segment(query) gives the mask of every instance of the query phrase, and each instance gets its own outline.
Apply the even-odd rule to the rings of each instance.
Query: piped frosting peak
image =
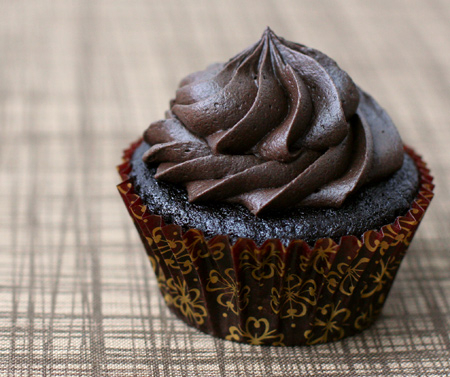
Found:
[[[225,63],[211,65],[205,70],[191,74],[182,80],[165,119],[151,124],[144,134],[144,140],[152,146],[143,157],[148,164],[159,164],[155,177],[161,180],[185,185],[190,202],[213,201],[225,201],[241,203],[255,214],[284,210],[298,206],[340,206],[350,194],[366,183],[387,176],[400,168],[403,162],[403,151],[401,139],[390,118],[374,99],[357,87],[348,75],[331,59],[321,52],[280,38],[267,28],[259,41]]]

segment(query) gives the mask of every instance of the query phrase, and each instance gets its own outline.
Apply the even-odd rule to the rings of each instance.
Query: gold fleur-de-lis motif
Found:
[[[366,257],[359,259],[357,263],[349,266],[347,263],[340,263],[337,267],[337,271],[332,271],[328,274],[327,279],[328,282],[327,287],[330,293],[334,293],[339,284],[339,291],[344,294],[348,296],[352,294],[360,278],[362,273],[365,269],[370,259]]]
[[[379,252],[381,256],[385,255],[386,250],[391,247],[395,247],[400,243],[404,243],[409,246],[408,233],[399,232],[394,229],[392,225],[388,225],[383,228],[384,236],[383,240],[380,245]],[[407,227],[403,228],[407,230]]]
[[[210,253],[209,249],[206,245],[202,245],[205,247],[200,246],[200,244],[206,244],[203,234],[196,230],[191,229],[190,232],[191,234],[195,234],[193,237],[193,241],[189,243],[186,243],[187,247],[188,250],[191,257],[192,261],[195,261],[200,258],[205,258],[209,257]]]
[[[316,317],[312,325],[314,329],[305,331],[304,335],[307,341],[307,344],[315,344],[329,342],[327,341],[341,339],[345,334],[344,326],[350,315],[350,310],[346,308],[339,308],[341,301],[336,304],[328,304],[318,309],[316,313]],[[318,330],[319,334],[316,334],[316,329]]]
[[[377,233],[374,231],[370,231],[368,232],[367,232],[364,238],[364,245],[368,251],[372,252],[372,253],[376,251],[380,243],[380,240],[373,236]]]
[[[355,320],[354,325],[355,329],[360,330],[362,330],[366,328],[376,319],[377,315],[373,309],[373,305],[371,304],[370,304],[367,310],[361,312],[361,313]]]
[[[332,239],[327,239],[327,242],[323,245],[321,244],[316,250],[314,257],[314,263],[313,261],[315,271],[320,274],[324,274],[330,269],[333,258],[339,248],[340,247],[331,240]]]
[[[217,270],[210,271],[208,282],[205,289],[209,292],[223,292],[218,295],[216,301],[221,305],[232,311],[236,315],[248,305],[250,289],[248,285],[241,287],[240,283],[236,281],[233,268],[225,269],[225,276],[220,274]]]
[[[243,251],[240,255],[240,268],[249,268],[254,279],[259,281],[263,279],[271,279],[276,273],[280,276],[285,267],[285,264],[282,260],[279,249],[278,251],[272,243],[268,252],[267,250],[254,249],[253,251],[247,250]]]
[[[196,261],[200,258],[203,259],[212,257],[216,261],[223,258],[224,254],[225,245],[222,241],[212,242],[206,242],[206,241],[203,235],[200,231],[193,229],[189,230],[189,239],[192,239],[192,241],[186,242],[187,248],[191,257],[191,261]]]
[[[199,325],[203,324],[207,313],[206,309],[203,302],[200,297],[200,289],[189,289],[185,280],[181,281],[178,277],[176,282],[173,277],[166,281],[167,289],[167,293],[163,296],[168,305],[172,305],[178,308],[190,323],[195,323]]]
[[[304,272],[306,272],[308,268],[311,263],[312,258],[310,255],[306,256],[307,255],[301,255],[300,258],[300,263],[299,265],[300,269]]]
[[[307,312],[307,304],[316,305],[316,301],[317,289],[315,281],[311,279],[304,282],[298,275],[290,274],[285,281],[283,287],[279,290],[274,287],[271,292],[271,306],[273,311],[277,314],[281,313],[281,318],[292,318],[304,316]]]
[[[222,259],[224,255],[225,244],[222,242],[220,240],[209,245],[209,249],[212,256],[215,261]]]
[[[154,227],[151,237],[145,237],[150,247],[157,247],[164,260],[165,264],[174,269],[180,269],[183,274],[187,274],[192,271],[193,265],[189,257],[186,246],[181,238],[174,240],[166,237],[163,232],[161,227]]]
[[[398,234],[396,238],[399,242],[403,241],[403,243],[407,246],[409,246],[411,240],[414,234],[417,225],[417,221],[413,220],[410,220],[406,218],[402,218],[399,222],[401,227],[404,232]],[[402,235],[402,237],[399,236]]]
[[[162,236],[162,231],[161,227],[156,227],[152,230],[152,234],[151,237],[146,237],[147,241],[150,246],[155,245],[156,245],[161,242]]]
[[[393,278],[390,271],[389,266],[390,262],[386,263],[381,258],[379,261],[379,269],[374,273],[369,275],[369,277],[375,285],[370,291],[367,291],[369,284],[366,284],[361,291],[361,297],[366,298],[372,296],[376,292],[382,290],[384,285],[391,279]]]
[[[279,333],[275,330],[270,330],[270,326],[269,321],[265,318],[258,319],[254,317],[250,317],[246,319],[245,328],[239,326],[232,326],[229,328],[230,334],[225,337],[225,339],[249,343],[255,345],[271,344],[277,346],[283,346],[284,335]]]

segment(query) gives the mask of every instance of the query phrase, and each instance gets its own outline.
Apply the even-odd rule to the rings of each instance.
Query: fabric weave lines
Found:
[[[105,0],[65,2],[0,1],[0,253],[0,376],[308,376],[441,376],[450,375],[450,168],[448,103],[450,99],[450,2],[443,0],[412,2],[407,0],[370,2],[329,0],[317,2],[288,0],[270,1],[135,1]],[[115,187],[119,180],[115,169],[124,148],[139,137],[150,122],[161,118],[180,78],[215,61],[224,61],[256,40],[268,24],[278,35],[317,48],[336,60],[362,88],[371,93],[393,118],[405,142],[423,156],[435,178],[435,197],[406,255],[380,318],[369,330],[339,342],[309,347],[259,347],[215,339],[185,325],[166,309],[149,262]]]

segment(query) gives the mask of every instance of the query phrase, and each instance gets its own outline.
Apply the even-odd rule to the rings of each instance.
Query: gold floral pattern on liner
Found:
[[[224,339],[243,342],[255,345],[261,345],[269,343],[273,345],[283,346],[284,334],[278,334],[276,330],[272,329],[268,320],[264,318],[258,319],[254,317],[250,317],[246,320],[244,328],[240,326],[231,326],[229,330],[231,332]]]
[[[259,281],[263,279],[269,279],[277,275],[281,275],[285,269],[285,264],[282,260],[279,248],[278,250],[274,244],[269,244],[268,247],[257,249],[259,248],[246,249],[240,253],[240,268],[245,269],[249,269],[253,278]]]
[[[123,164],[118,167],[123,182],[117,187],[140,234],[158,280],[158,284],[168,306],[187,323],[205,332],[230,340],[259,345],[263,344],[280,345],[317,344],[337,340],[362,330],[371,325],[380,313],[401,261],[433,196],[432,178],[424,162],[409,147],[404,148],[415,161],[421,175],[421,187],[412,207],[405,216],[398,217],[394,223],[385,226],[379,231],[367,231],[360,240],[353,236],[345,236],[337,243],[330,239],[320,239],[312,248],[301,240],[294,240],[286,248],[277,240],[268,240],[261,247],[257,247],[252,240],[239,240],[231,246],[226,236],[219,236],[207,241],[201,232],[194,229],[184,232],[177,226],[164,224],[161,217],[151,214],[136,193],[128,176],[131,169],[129,161],[140,141],[125,151]]]
[[[200,290],[194,288],[190,290],[185,280],[171,278],[166,281],[167,287],[166,293],[164,296],[165,301],[169,306],[173,306],[177,309],[181,311],[182,315],[186,317],[190,322],[194,322],[201,326],[204,323],[207,312],[201,297]]]
[[[236,315],[237,315],[246,308],[249,302],[250,287],[247,285],[241,287],[241,283],[236,281],[236,277],[232,268],[228,268],[223,275],[219,271],[215,270],[210,271],[209,278],[206,286],[206,290],[217,295],[217,303],[231,311]]]
[[[340,307],[342,303],[340,300],[336,305],[334,303],[325,305],[317,310],[311,329],[305,332],[306,343],[310,345],[321,343],[325,343],[331,340],[337,340],[343,338],[345,334],[345,325],[351,314],[350,309]]]
[[[282,318],[289,318],[302,317],[306,315],[308,307],[316,305],[317,301],[317,286],[315,281],[311,279],[304,281],[296,274],[289,274],[284,283],[281,289],[273,287],[271,293],[271,302],[270,302],[272,310]]]

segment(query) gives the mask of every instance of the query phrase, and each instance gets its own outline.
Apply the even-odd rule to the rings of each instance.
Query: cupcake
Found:
[[[245,343],[285,346],[323,343],[340,339],[369,327],[380,313],[401,261],[433,195],[432,179],[423,161],[412,149],[404,146],[392,120],[371,96],[365,92],[330,58],[317,50],[285,40],[267,28],[259,41],[225,63],[215,64],[182,80],[164,120],[152,123],[141,138],[126,150],[118,170],[123,180],[118,189],[139,233],[155,272],[162,295],[170,309],[187,324],[214,336]]]

